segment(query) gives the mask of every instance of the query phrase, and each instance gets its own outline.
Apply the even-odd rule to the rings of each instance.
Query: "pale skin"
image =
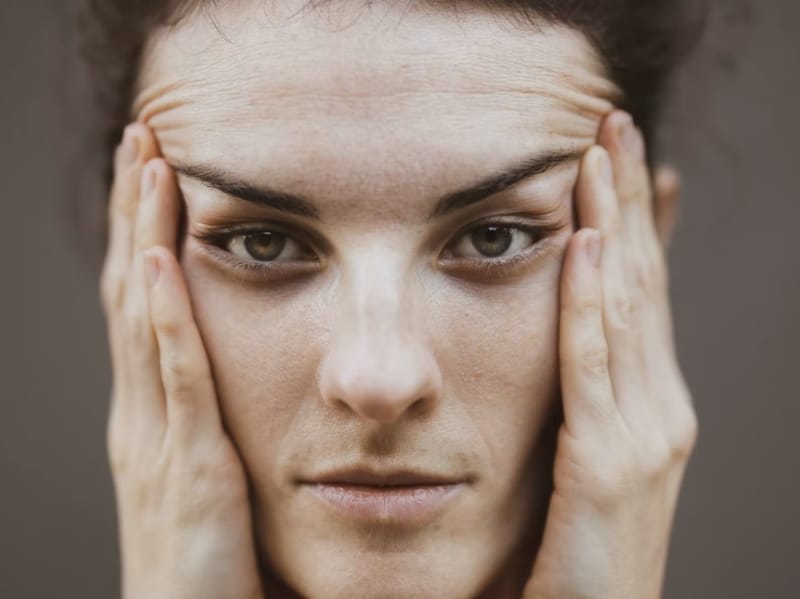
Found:
[[[176,72],[192,80],[192,60],[178,64],[157,46],[136,107],[139,121],[129,127],[117,155],[110,205],[111,238],[101,284],[115,368],[108,446],[118,497],[124,597],[284,597],[289,591],[264,574],[272,568],[299,593],[309,597],[487,597],[635,599],[660,597],[673,516],[684,470],[697,437],[697,422],[673,344],[665,256],[676,220],[677,179],[663,170],[651,185],[640,135],[624,112],[614,110],[596,63],[574,36],[559,33],[539,47],[535,34],[513,35],[469,17],[459,30],[437,20],[435,36],[411,15],[404,23],[409,37],[381,38],[371,53],[354,43],[352,52],[367,57],[355,82],[343,76],[353,62],[342,39],[356,40],[375,23],[360,23],[347,33],[292,35],[287,55],[311,56],[282,81],[279,56],[254,31],[239,29],[248,56],[265,53],[237,72],[236,47],[216,46],[201,20],[162,44],[204,46],[208,64],[227,64],[232,77],[204,72],[217,85],[198,95],[169,83]],[[310,508],[285,480],[339,456],[368,458],[367,440],[384,439],[403,462],[468,470],[477,476],[474,492],[432,528],[399,537],[364,532]],[[189,162],[212,163],[256,178],[262,168],[321,206],[324,224],[317,226],[326,265],[299,282],[251,281],[212,265],[194,233],[216,221],[282,222],[271,213],[211,193],[172,167]],[[544,212],[555,204],[549,249],[527,265],[489,281],[462,269],[446,273],[435,260],[442,244],[477,217]],[[436,197],[520,156],[567,143],[580,157],[493,199],[461,220],[430,226],[424,219]],[[549,407],[559,395],[564,409],[541,547],[519,576],[510,558],[538,506],[533,450]],[[526,94],[515,93],[514,74],[464,68],[441,89],[463,31],[494,41],[462,64],[475,65],[558,43],[571,64],[549,54],[526,66]],[[394,91],[386,85],[415,66],[425,75]],[[332,98],[335,117],[310,118],[320,97]],[[453,120],[431,143],[418,141],[446,118]],[[574,76],[575,87],[550,76],[564,68]],[[179,237],[182,203],[189,235]],[[506,108],[487,119],[485,105]],[[486,345],[480,332],[492,330],[494,345]],[[490,90],[485,101],[466,89]],[[241,105],[222,90],[236,88]],[[446,149],[449,166],[435,159]],[[382,363],[373,348],[386,347]]]

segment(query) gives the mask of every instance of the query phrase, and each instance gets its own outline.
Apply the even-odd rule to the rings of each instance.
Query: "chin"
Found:
[[[485,579],[491,572],[478,555],[466,556],[462,547],[434,547],[416,552],[369,551],[356,547],[340,545],[333,549],[311,548],[308,555],[300,556],[279,568],[279,573],[286,583],[304,599],[474,599],[486,583]],[[307,565],[311,561],[315,565]]]
[[[516,555],[524,522],[512,517],[498,527],[485,519],[456,520],[445,517],[421,527],[408,528],[369,524],[358,525],[335,522],[306,511],[305,519],[283,518],[273,512],[270,529],[266,530],[261,544],[274,573],[301,598],[308,599],[474,599],[506,599],[520,594],[485,592],[505,571],[510,558]]]
[[[514,493],[499,500],[491,495],[493,488],[469,483],[435,484],[422,493],[391,485],[377,488],[347,487],[341,482],[328,489],[328,483],[302,484],[292,487],[291,492],[268,497],[271,501],[257,502],[255,511],[260,551],[270,570],[300,597],[307,599],[506,599],[519,597],[521,589],[516,562],[526,551],[534,486],[532,478]],[[529,561],[521,574],[528,574]]]

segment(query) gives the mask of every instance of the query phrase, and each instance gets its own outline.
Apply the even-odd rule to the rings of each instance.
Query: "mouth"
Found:
[[[423,525],[435,518],[459,495],[464,492],[471,481],[467,478],[406,470],[402,471],[382,472],[364,469],[351,469],[319,475],[308,480],[298,481],[302,488],[307,491],[325,508],[336,517],[365,522],[400,525]]]

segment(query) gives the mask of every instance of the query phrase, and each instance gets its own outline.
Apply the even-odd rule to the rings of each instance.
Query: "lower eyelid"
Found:
[[[503,228],[507,228],[529,236],[533,239],[533,242],[521,250],[518,250],[516,255],[524,253],[530,248],[541,242],[546,236],[545,232],[535,228],[502,224]],[[493,225],[489,224],[476,227],[470,230],[456,238],[456,243],[449,245],[447,249],[460,245],[463,241],[467,239],[472,232]],[[494,258],[486,256],[479,256],[463,257],[463,259],[484,260],[501,260],[501,257]]]
[[[254,282],[262,282],[276,278],[280,280],[289,280],[312,273],[319,272],[324,266],[318,261],[279,261],[271,263],[244,260],[222,248],[216,245],[207,243],[201,241],[197,249],[200,253],[201,258],[214,268],[229,276],[235,276],[244,281],[249,279]]]
[[[218,266],[223,265],[227,270],[253,273],[252,277],[268,278],[273,276],[281,277],[314,272],[318,272],[327,260],[321,259],[315,249],[288,233],[283,233],[309,256],[317,258],[310,260],[277,260],[261,262],[254,259],[245,259],[227,250],[225,246],[233,238],[258,231],[254,229],[250,231],[233,232],[229,231],[216,234],[191,234],[192,238],[199,242],[204,255],[212,259]],[[535,262],[557,244],[557,235],[564,227],[527,227],[510,223],[485,223],[472,228],[497,224],[520,230],[531,235],[536,241],[521,251],[508,258],[452,257],[442,259],[446,268],[473,274],[481,272],[489,276],[493,273],[497,273],[498,277],[513,271],[522,271],[526,266]],[[460,235],[459,240],[471,231]]]
[[[475,277],[480,275],[501,277],[515,274],[521,274],[556,250],[559,245],[558,240],[552,236],[547,236],[512,257],[503,259],[455,258],[444,259],[443,266],[448,270],[461,273],[465,278]]]

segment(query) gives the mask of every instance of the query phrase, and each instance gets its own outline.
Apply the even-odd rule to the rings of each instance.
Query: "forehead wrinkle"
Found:
[[[364,94],[359,98],[332,90],[307,90],[292,92],[264,89],[262,82],[251,88],[244,88],[215,79],[207,84],[198,79],[187,79],[157,84],[142,91],[137,97],[133,107],[138,119],[168,129],[190,123],[192,116],[202,116],[206,124],[216,116],[230,127],[238,120],[246,120],[252,127],[252,120],[308,121],[310,116],[336,117],[339,123],[373,119],[385,123],[408,121],[413,114],[420,114],[429,118],[439,112],[443,118],[459,113],[451,111],[454,100],[467,111],[489,112],[498,117],[508,111],[513,120],[526,114],[526,108],[565,110],[577,118],[598,119],[614,107],[610,100],[578,90],[546,82],[517,89],[466,91],[432,89],[424,91],[387,91]],[[181,108],[190,108],[184,119],[180,118]],[[538,101],[535,106],[530,104],[530,98]]]
[[[452,111],[452,101],[460,102],[466,111],[479,111],[501,117],[507,112],[511,120],[525,116],[524,106],[535,107],[529,103],[531,98],[537,100],[536,109],[565,110],[575,118],[594,120],[610,111],[613,105],[607,100],[573,90],[560,89],[556,87],[514,91],[469,93],[444,91],[386,93],[370,97],[374,102],[366,100],[357,101],[346,95],[308,92],[301,94],[271,96],[266,94],[233,94],[222,91],[218,94],[198,86],[189,87],[175,83],[145,90],[134,103],[134,113],[138,119],[165,130],[190,125],[191,116],[202,116],[207,124],[216,116],[230,127],[242,116],[252,126],[252,117],[264,122],[276,120],[286,123],[296,120],[306,122],[315,114],[328,117],[336,115],[339,125],[346,123],[365,124],[361,121],[374,120],[386,125],[407,122],[410,116],[417,114],[430,118],[439,113],[441,119],[462,118],[461,114]],[[181,108],[193,111],[181,119]],[[206,98],[214,96],[214,100],[211,104]]]
[[[255,67],[243,64],[238,55],[220,57],[216,65],[198,65],[190,63],[162,65],[161,72],[188,72],[192,75],[182,77],[189,85],[236,87],[237,92],[253,87],[253,91],[281,96],[324,95],[332,98],[341,97],[349,100],[377,98],[419,93],[449,93],[463,95],[490,95],[498,93],[541,93],[542,88],[569,89],[600,99],[612,100],[618,92],[608,79],[594,71],[592,65],[573,63],[556,57],[557,65],[541,59],[522,61],[509,56],[467,55],[462,61],[450,56],[417,55],[411,54],[402,56],[394,51],[389,61],[375,55],[368,61],[360,61],[348,55],[337,60],[322,53],[309,61],[287,56],[287,63],[291,63],[291,72],[279,61],[261,60]],[[146,102],[162,87],[165,91],[181,83],[149,83],[150,93],[140,92],[138,102]],[[148,71],[143,71],[143,79],[147,80]],[[236,69],[231,69],[230,64],[237,64]],[[266,81],[269,86],[261,88]]]
[[[135,105],[138,116],[153,125],[165,155],[186,162],[202,160],[234,166],[244,161],[253,177],[263,156],[292,155],[291,172],[280,173],[283,180],[303,180],[301,163],[314,168],[313,186],[333,174],[343,190],[401,194],[414,185],[427,192],[432,178],[462,177],[469,168],[485,168],[488,150],[502,153],[502,144],[490,138],[513,136],[515,148],[540,149],[553,143],[581,147],[593,142],[599,117],[610,110],[613,89],[588,41],[571,28],[512,35],[478,21],[465,39],[452,27],[442,27],[440,18],[413,25],[412,34],[434,28],[436,35],[409,36],[407,32],[384,39],[370,31],[328,33],[275,27],[266,36],[261,30],[232,44],[198,41],[178,30],[162,37],[142,69]],[[451,164],[454,144],[471,146],[473,150],[459,152],[458,164]],[[350,155],[342,156],[342,143],[350,144]],[[470,44],[473,38],[484,36],[482,45]],[[365,165],[350,164],[365,157]],[[443,162],[430,162],[440,154]]]
[[[380,37],[371,29],[354,33],[315,31],[309,34],[307,24],[290,23],[260,28],[231,44],[223,44],[207,23],[200,19],[152,36],[139,78],[147,80],[153,72],[188,74],[197,82],[209,86],[225,80],[239,91],[252,84],[253,91],[262,95],[289,96],[307,93],[347,98],[350,102],[360,97],[376,97],[436,89],[462,93],[491,94],[496,91],[507,93],[516,89],[537,93],[550,81],[556,89],[576,88],[587,96],[610,99],[615,93],[592,46],[581,33],[569,28],[552,26],[533,32],[510,32],[488,22],[483,11],[467,30],[454,31],[451,17],[435,13],[413,23],[414,32],[434,29],[437,35],[415,37],[412,41],[404,31],[388,37]],[[211,37],[207,44],[199,43],[194,33]],[[169,52],[156,50],[163,42],[172,45]],[[252,23],[247,20],[239,31],[247,34]],[[268,89],[260,89],[257,82],[268,82]],[[222,54],[215,61],[208,60],[212,53]]]
[[[466,120],[464,113],[418,119],[399,118],[393,122],[382,122],[371,127],[369,123],[339,121],[321,126],[312,120],[283,121],[277,126],[254,127],[252,118],[228,122],[216,115],[213,121],[203,120],[187,131],[161,133],[160,138],[165,155],[184,162],[208,162],[241,174],[255,181],[270,181],[281,187],[323,200],[323,205],[337,212],[355,210],[371,204],[366,198],[423,198],[437,190],[446,191],[476,173],[499,167],[508,160],[501,148],[513,137],[513,147],[520,152],[534,153],[548,147],[584,148],[592,142],[596,129],[595,119],[565,111],[552,112],[544,130],[537,109],[529,113],[517,110],[508,118],[478,113],[477,118]],[[396,210],[378,201],[387,218],[397,218]],[[403,200],[395,209],[413,207]],[[343,144],[354,150],[342,156]],[[465,149],[454,153],[455,144]],[[488,161],[487,149],[494,148]],[[287,163],[281,156],[292,157]]]
[[[135,96],[131,106],[131,115],[133,119],[149,124],[153,118],[162,113],[173,112],[191,104],[191,98],[185,96],[185,90],[192,85],[186,79],[171,81],[159,82],[142,90]]]

